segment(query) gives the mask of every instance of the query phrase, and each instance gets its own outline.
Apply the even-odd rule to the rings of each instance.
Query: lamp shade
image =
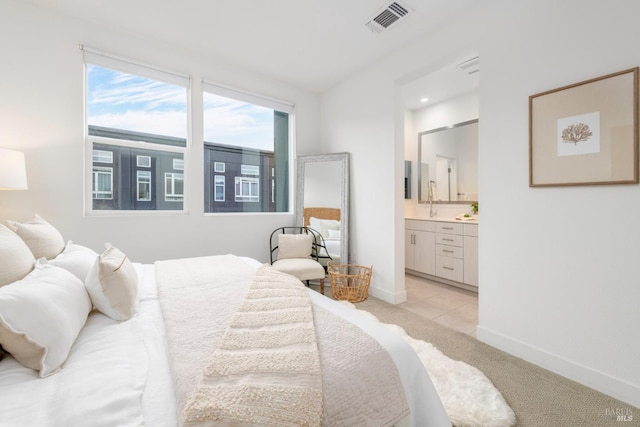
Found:
[[[0,148],[0,190],[24,190],[28,188],[24,153],[19,151]]]

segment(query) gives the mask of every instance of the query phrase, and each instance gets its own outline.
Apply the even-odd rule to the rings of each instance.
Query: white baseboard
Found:
[[[501,350],[565,377],[636,407],[640,407],[640,386],[629,383],[594,369],[556,355],[478,325],[476,332],[477,339]]]
[[[393,293],[376,287],[370,286],[368,293],[370,295],[377,298],[389,303],[394,304],[399,304],[407,301],[407,295],[406,290],[398,293]]]

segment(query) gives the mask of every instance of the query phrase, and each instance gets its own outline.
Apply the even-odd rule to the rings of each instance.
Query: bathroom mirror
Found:
[[[303,155],[297,156],[296,199],[296,225],[309,225],[323,234],[327,248],[333,259],[342,263],[348,263],[349,257],[349,153],[334,153],[336,154]]]
[[[478,189],[477,178],[478,162],[477,158],[478,148],[478,119],[418,133],[418,199],[420,203],[469,204],[478,200]]]

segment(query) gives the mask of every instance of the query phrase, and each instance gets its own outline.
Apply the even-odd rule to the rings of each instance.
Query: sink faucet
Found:
[[[429,181],[428,194],[428,199],[430,206],[429,215],[430,217],[434,217],[438,214],[437,213],[433,208],[433,201],[434,197],[433,192],[433,187],[436,183],[435,181],[431,180]]]

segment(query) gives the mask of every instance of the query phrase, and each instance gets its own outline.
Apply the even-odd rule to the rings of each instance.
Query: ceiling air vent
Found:
[[[407,6],[399,2],[392,2],[382,8],[365,24],[367,28],[373,32],[380,33],[396,22],[410,13],[411,9]]]
[[[474,74],[479,72],[479,57],[475,57],[470,59],[469,59],[458,64],[457,63],[457,68],[462,71],[465,72],[470,75]]]

